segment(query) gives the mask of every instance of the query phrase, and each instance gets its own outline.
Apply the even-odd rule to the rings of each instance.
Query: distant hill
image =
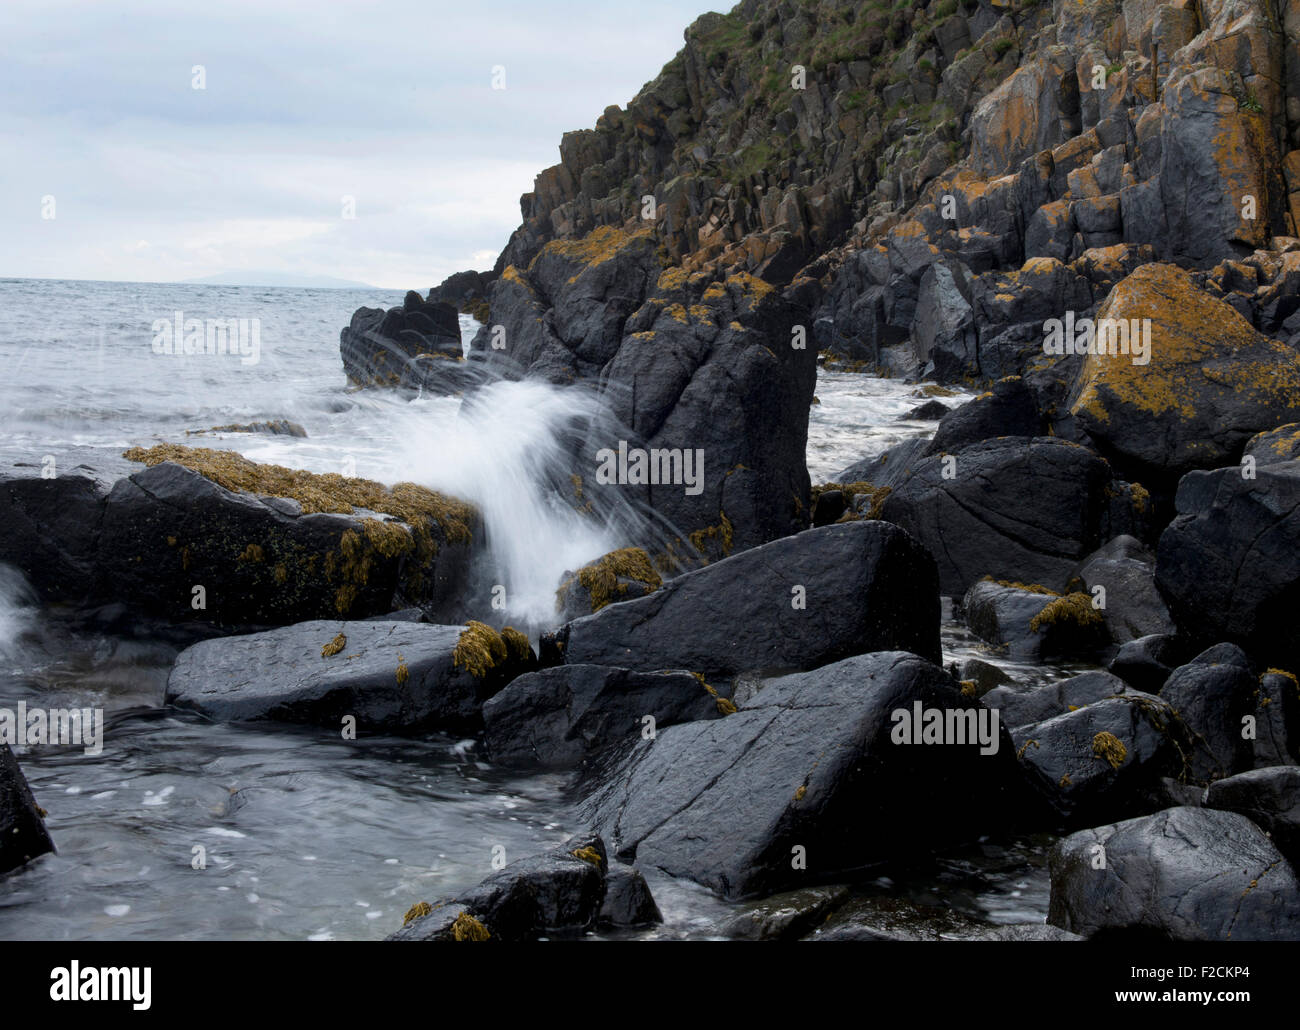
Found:
[[[259,270],[241,270],[225,272],[201,278],[185,280],[187,284],[212,285],[283,287],[301,288],[378,289],[370,284],[321,275],[306,275],[290,272]]]

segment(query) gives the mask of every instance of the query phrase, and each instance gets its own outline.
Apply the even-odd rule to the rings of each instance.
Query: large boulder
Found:
[[[1067,46],[1047,47],[1042,57],[1029,61],[1015,71],[977,105],[970,119],[973,167],[979,174],[990,177],[1012,171],[1025,159],[1043,150],[1049,150],[1076,135],[1079,130],[1079,97],[1074,56]]]
[[[1058,439],[1010,437],[976,443],[950,455],[936,454],[915,463],[911,477],[893,489],[882,505],[882,518],[898,524],[930,550],[938,564],[942,592],[958,596],[983,576],[1041,585],[1053,590],[1063,590],[1077,561],[1097,547],[1100,520],[1111,475],[1106,463],[1084,447]]]
[[[128,457],[145,465],[116,483],[107,498],[96,544],[96,568],[103,595],[174,620],[200,619],[230,626],[273,625],[330,617],[363,618],[414,605],[456,618],[480,516],[466,504],[410,483],[389,488],[374,482],[257,464],[234,452],[160,445],[126,452]]]
[[[904,649],[935,661],[939,660],[939,595],[933,561],[908,534],[884,522],[862,521],[810,530],[745,552],[673,579],[648,596],[611,605],[562,627],[552,642],[566,663],[616,666],[642,670],[684,669],[711,677],[725,677],[747,672],[806,670],[866,651]]]
[[[37,805],[26,780],[8,743],[0,743],[0,874],[4,874],[44,854],[54,852],[55,847],[44,825],[44,811]]]
[[[552,667],[518,677],[483,705],[487,752],[493,761],[506,765],[563,768],[579,765],[588,754],[606,746],[638,737],[649,725],[656,729],[680,722],[721,717],[724,699],[708,692],[700,679],[688,673],[657,672],[645,673],[616,668],[579,664]]]
[[[1212,783],[1207,791],[1206,806],[1212,809],[1236,812],[1248,818],[1266,832],[1293,867],[1300,863],[1300,768],[1293,765],[1252,770]]]
[[[1262,830],[1241,814],[1179,806],[1140,818],[1075,832],[1055,846],[1050,861],[1052,887],[1048,922],[1086,937],[1106,929],[1140,931],[1178,941],[1293,940],[1300,915],[1300,890],[1293,870]]]
[[[1101,819],[1114,819],[1151,811],[1152,799],[1163,796],[1161,780],[1182,773],[1182,756],[1191,742],[1173,710],[1163,700],[1133,690],[1098,700],[1038,723],[1016,727],[1012,734],[1020,758],[1030,778],[1061,816],[1075,825]]]
[[[222,721],[275,720],[341,728],[345,719],[352,716],[356,733],[417,732],[433,728],[463,731],[480,728],[482,703],[530,662],[527,639],[508,627],[504,635],[479,622],[464,627],[381,621],[311,621],[259,633],[201,641],[181,653],[168,679],[167,701]]]
[[[1177,515],[1159,539],[1155,580],[1182,632],[1204,645],[1229,639],[1269,663],[1288,669],[1300,668],[1300,637],[1295,633],[1294,614],[1300,604],[1300,460],[1259,467],[1253,479],[1237,467],[1190,473],[1180,481],[1175,501]]]
[[[1012,729],[1047,720],[1100,700],[1129,692],[1124,681],[1106,672],[1095,670],[1053,682],[1026,688],[1022,685],[1006,684],[998,685],[979,696],[987,707],[999,710],[1002,723]]]
[[[1173,707],[1196,737],[1198,745],[1189,755],[1190,772],[1198,781],[1207,782],[1250,768],[1252,761],[1252,748],[1244,722],[1254,714],[1258,684],[1247,656],[1233,644],[1222,644],[1205,651],[1174,671],[1159,692],[1161,699]]]
[[[882,652],[851,658],[818,670],[771,681],[739,711],[720,720],[676,725],[632,746],[584,803],[583,814],[604,829],[614,855],[691,879],[731,898],[822,883],[880,860],[916,853],[986,833],[1025,807],[1009,737],[983,705],[958,693],[954,681],[932,664],[903,652]],[[919,729],[939,720],[953,727],[924,741]],[[965,743],[957,742],[957,725],[966,727]],[[918,707],[922,725],[911,726]],[[986,744],[969,742],[981,734]]]
[[[1112,641],[1118,646],[1143,637],[1155,635],[1174,636],[1176,627],[1155,584],[1155,555],[1133,537],[1125,535],[1114,538],[1083,560],[1077,574],[1085,592],[1103,603],[1106,626]]]
[[[1098,328],[1105,319],[1129,329],[1130,353],[1088,353],[1071,394],[1070,408],[1088,434],[1108,452],[1132,463],[1169,474],[1235,462],[1248,440],[1257,433],[1300,418],[1300,353],[1259,333],[1229,305],[1200,290],[1188,273],[1170,264],[1148,264],[1137,269],[1112,290],[1096,314]],[[1150,325],[1148,362],[1132,352],[1133,326]]]

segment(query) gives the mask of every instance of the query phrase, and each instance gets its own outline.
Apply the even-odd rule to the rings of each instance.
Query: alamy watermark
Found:
[[[627,440],[620,440],[617,449],[603,448],[596,452],[597,461],[596,482],[603,485],[684,485],[686,495],[695,496],[702,493],[704,486],[704,449],[629,448]]]
[[[1151,360],[1151,319],[1115,319],[1105,318],[1095,321],[1090,318],[1076,318],[1073,311],[1066,311],[1064,319],[1048,319],[1044,324],[1044,353],[1052,356],[1107,354],[1111,356],[1130,355],[1133,365],[1146,365]]]
[[[242,318],[210,319],[186,318],[183,311],[175,311],[173,319],[156,319],[150,328],[153,333],[152,349],[156,354],[175,355],[238,355],[243,365],[256,365],[260,360],[260,318]]]
[[[891,720],[894,724],[890,734],[892,743],[901,745],[918,744],[947,744],[962,745],[979,743],[981,755],[992,755],[998,752],[1000,744],[999,713],[996,709],[980,708],[959,709],[927,708],[919,700],[914,702],[911,709],[901,708],[892,711]]]
[[[0,708],[0,743],[12,746],[29,746],[51,744],[70,746],[82,745],[85,755],[95,756],[103,752],[103,709],[56,709],[28,708],[26,701],[20,701],[16,709]]]

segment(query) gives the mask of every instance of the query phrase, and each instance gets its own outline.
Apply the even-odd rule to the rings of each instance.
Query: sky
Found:
[[[0,0],[0,277],[172,282],[259,269],[306,277],[328,276],[397,289],[428,289],[456,270],[490,268],[520,220],[519,200],[540,170],[557,162],[563,132],[592,126],[609,103],[624,106],[681,47],[683,29],[708,8],[708,0],[641,0],[634,6],[604,0],[415,2],[348,0],[172,0],[168,3]]]

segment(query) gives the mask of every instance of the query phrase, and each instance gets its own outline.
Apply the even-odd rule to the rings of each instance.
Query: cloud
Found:
[[[531,189],[534,175],[557,160],[561,133],[590,126],[609,103],[624,104],[680,47],[682,29],[701,12],[692,1],[664,0],[631,8],[596,2],[458,4],[343,0],[331,4],[232,0],[215,5],[56,3],[0,5],[0,146],[8,157],[0,173],[0,275],[169,281],[245,267],[354,278],[393,288],[425,287],[464,267],[488,267],[519,221],[519,196]],[[506,90],[491,89],[492,68],[505,66]],[[55,219],[41,217],[45,195],[58,201]],[[193,66],[203,65],[206,89],[192,89]],[[343,197],[354,197],[356,219],[344,218]]]

